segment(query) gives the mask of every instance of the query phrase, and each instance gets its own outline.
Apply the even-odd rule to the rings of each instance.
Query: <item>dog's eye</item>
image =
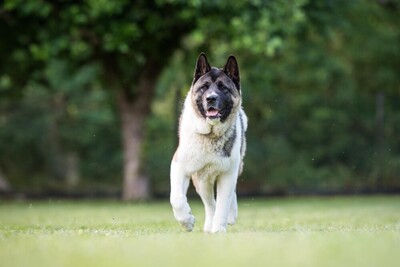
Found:
[[[209,84],[207,83],[203,85],[197,89],[197,92],[203,92],[209,88]]]
[[[226,93],[229,93],[230,91],[228,87],[227,87],[222,83],[218,83],[218,88],[221,92],[222,91]]]

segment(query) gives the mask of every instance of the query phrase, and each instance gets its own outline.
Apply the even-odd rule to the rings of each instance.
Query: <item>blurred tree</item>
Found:
[[[95,65],[85,65],[74,69],[67,61],[51,59],[38,75],[42,78],[32,80],[27,84],[18,100],[10,100],[10,96],[1,98],[0,105],[0,161],[15,190],[20,191],[37,191],[54,190],[61,191],[72,190],[79,191],[78,185],[82,187],[94,180],[98,182],[93,185],[100,185],[109,179],[120,179],[119,169],[121,164],[116,163],[120,158],[118,127],[115,113],[112,107],[109,94],[93,81],[98,74],[99,68]],[[96,187],[91,186],[95,192]]]
[[[196,45],[206,47],[212,38],[232,40],[236,40],[235,47],[248,48],[255,53],[272,53],[281,43],[280,37],[271,37],[291,28],[301,17],[300,6],[304,1],[296,0],[291,5],[283,1],[270,2],[256,1],[191,1],[169,0],[147,1],[119,1],[115,2],[92,0],[74,2],[37,0],[26,3],[20,0],[6,0],[1,8],[1,39],[5,40],[1,46],[1,54],[4,60],[1,67],[3,81],[9,81],[7,92],[8,97],[18,97],[22,92],[16,88],[22,88],[34,79],[43,84],[48,84],[48,77],[44,77],[41,72],[51,59],[57,58],[67,60],[71,65],[77,67],[94,62],[99,64],[103,86],[114,90],[122,127],[122,139],[124,155],[124,175],[123,198],[128,199],[148,198],[149,194],[148,178],[141,172],[140,155],[144,132],[144,123],[149,111],[156,83],[161,72],[169,62],[170,55],[181,46],[181,38],[194,32]],[[252,41],[253,36],[257,37],[256,42]],[[55,106],[57,110],[63,107]],[[57,133],[55,124],[53,130]]]
[[[245,68],[250,71],[248,78],[253,86],[258,83],[252,98],[249,113],[256,117],[258,129],[249,128],[249,146],[264,147],[268,159],[263,170],[267,175],[269,182],[266,187],[297,191],[327,191],[386,190],[385,188],[400,188],[400,171],[393,163],[399,160],[399,132],[394,122],[397,118],[398,109],[393,108],[393,103],[399,102],[400,79],[396,73],[400,66],[400,51],[398,47],[400,32],[398,16],[399,6],[393,0],[389,9],[374,1],[310,1],[303,8],[307,21],[299,25],[297,32],[287,38],[279,52],[271,58],[269,64],[258,63],[256,67],[252,67],[257,59],[251,56]],[[253,163],[260,155],[252,155],[258,150],[249,148],[249,162]],[[390,96],[390,104],[384,104],[382,95]],[[383,108],[389,115],[383,124]],[[261,171],[255,165],[244,172],[253,170]],[[268,133],[268,137],[261,138],[261,132]],[[254,178],[256,173],[246,173]]]
[[[7,179],[1,169],[0,170],[0,192],[6,192],[11,190],[10,184],[9,183]]]
[[[222,64],[228,50],[238,55],[243,85],[244,107],[250,119],[247,139],[248,145],[244,171],[240,179],[238,189],[241,193],[340,192],[379,191],[399,190],[400,186],[400,134],[399,123],[400,79],[396,74],[400,66],[400,51],[398,47],[400,35],[398,19],[398,2],[392,0],[389,9],[378,1],[307,1],[291,12],[289,7],[282,8],[288,12],[283,17],[280,9],[270,14],[270,21],[262,28],[266,29],[267,41],[260,41],[251,29],[258,28],[259,21],[253,21],[254,16],[244,19],[233,20],[235,27],[229,30],[235,37],[231,39],[224,35],[213,33],[217,30],[203,17],[202,24],[206,26],[195,31],[187,43],[201,44],[200,40],[208,37],[215,64]],[[167,188],[167,182],[161,178],[168,167],[168,154],[174,153],[169,144],[173,142],[173,138],[165,134],[159,137],[158,132],[169,132],[173,121],[171,114],[165,114],[165,106],[174,105],[174,95],[168,88],[180,88],[184,92],[188,91],[189,76],[181,81],[175,77],[191,74],[187,69],[194,57],[189,61],[179,53],[163,78],[159,97],[153,108],[154,114],[150,121],[150,136],[159,149],[148,153],[149,172],[155,180],[159,190]],[[280,18],[290,22],[272,33],[271,28],[280,24]],[[385,108],[385,119],[383,124],[381,113],[377,106]],[[385,95],[384,101],[377,95],[380,90]],[[378,145],[383,136],[384,146]],[[377,172],[382,178],[377,179]]]
[[[400,116],[398,111],[400,54],[398,47],[400,37],[398,20],[399,2],[394,0],[364,1],[309,1],[305,0],[249,1],[207,1],[189,0],[126,1],[82,0],[78,1],[6,0],[0,5],[0,109],[0,164],[8,179],[31,188],[33,178],[43,186],[47,183],[41,179],[50,175],[67,184],[74,185],[81,175],[104,184],[120,175],[121,150],[115,144],[122,139],[124,188],[122,196],[126,199],[146,198],[149,194],[149,173],[156,191],[168,191],[169,163],[176,140],[176,96],[184,94],[189,89],[194,61],[200,51],[206,51],[216,66],[223,63],[229,52],[237,55],[241,69],[245,110],[250,118],[246,167],[239,188],[264,192],[332,191],[400,187]],[[148,121],[152,102],[152,115]]]
[[[148,180],[140,176],[140,145],[142,141],[144,121],[148,113],[156,81],[161,71],[168,62],[169,55],[177,48],[181,37],[194,27],[192,12],[194,5],[186,6],[178,1],[138,1],[132,4],[128,1],[111,2],[103,1],[56,2],[50,1],[31,1],[27,3],[11,1],[5,1],[1,10],[2,18],[2,53],[4,60],[2,66],[3,79],[10,80],[8,96],[21,95],[21,88],[33,79],[47,86],[50,79],[41,73],[52,58],[63,58],[76,68],[80,65],[94,62],[100,65],[104,87],[112,89],[115,93],[121,117],[122,131],[122,139],[124,150],[124,185],[123,195],[124,199],[148,198]],[[57,152],[57,123],[52,128],[53,150]],[[62,96],[54,101],[56,110],[62,110],[63,101]],[[16,66],[10,69],[6,66]]]

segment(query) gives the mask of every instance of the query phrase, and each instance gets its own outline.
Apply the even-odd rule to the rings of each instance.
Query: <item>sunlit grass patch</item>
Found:
[[[0,266],[200,266],[397,266],[400,261],[400,197],[339,197],[335,198],[299,198],[239,200],[239,219],[235,226],[228,228],[228,233],[215,235],[202,233],[201,229],[204,218],[202,204],[197,200],[190,201],[197,220],[193,233],[187,233],[181,229],[174,219],[168,201],[135,204],[109,201],[79,202],[50,201],[46,202],[4,202],[0,204]]]

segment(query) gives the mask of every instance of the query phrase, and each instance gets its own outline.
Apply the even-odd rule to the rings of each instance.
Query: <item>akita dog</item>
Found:
[[[245,138],[245,132],[247,128],[247,118],[242,108],[242,102],[238,64],[234,56],[229,57],[225,66],[221,69],[210,66],[205,54],[201,53],[198,58],[195,69],[193,82],[185,100],[179,127],[179,145],[172,159],[170,172],[171,186],[170,201],[173,208],[174,215],[178,222],[188,231],[193,231],[195,220],[187,200],[186,194],[191,179],[205,206],[205,215],[204,232],[226,232],[227,224],[234,224],[238,214],[236,191],[237,180],[242,171],[246,147]],[[215,183],[217,192],[215,200],[214,187]]]

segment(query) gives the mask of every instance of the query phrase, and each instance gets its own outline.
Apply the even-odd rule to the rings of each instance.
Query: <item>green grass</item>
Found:
[[[248,267],[259,266],[400,266],[400,196],[381,197],[292,198],[276,199],[239,200],[239,219],[235,226],[228,228],[228,233],[215,235],[201,233],[204,218],[202,204],[197,201],[190,201],[197,221],[194,233],[185,233],[174,220],[168,201],[162,202],[137,204],[107,201],[68,202],[64,201],[34,202],[0,202],[0,266],[71,266],[75,267],[128,266],[219,266],[244,266]]]

